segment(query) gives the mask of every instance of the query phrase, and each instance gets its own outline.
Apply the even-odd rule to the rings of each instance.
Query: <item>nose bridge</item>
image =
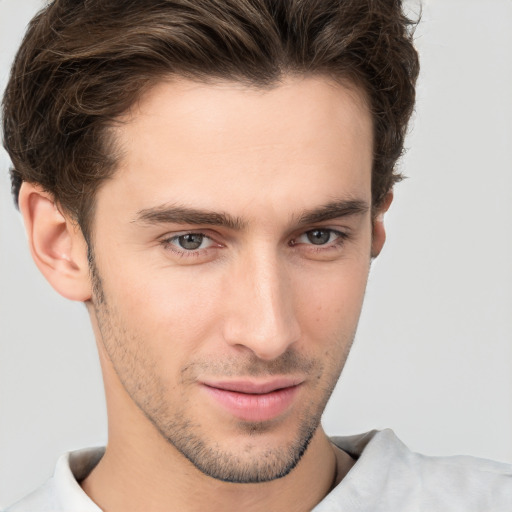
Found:
[[[255,251],[240,259],[236,273],[236,279],[232,280],[229,292],[231,296],[231,306],[226,325],[225,337],[227,342],[233,345],[245,346],[261,359],[274,359],[286,351],[290,345],[297,341],[300,335],[300,331],[293,304],[293,293],[289,276],[284,262],[282,262],[277,251],[270,248],[265,250]]]

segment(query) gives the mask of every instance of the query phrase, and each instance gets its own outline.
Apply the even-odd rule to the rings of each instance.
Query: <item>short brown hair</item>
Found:
[[[377,207],[399,178],[395,165],[402,152],[408,122],[414,106],[416,81],[419,70],[418,57],[412,43],[413,24],[403,13],[401,0],[55,0],[34,17],[17,54],[3,100],[4,143],[13,163],[11,173],[13,192],[16,201],[22,181],[38,183],[78,222],[87,237],[95,193],[99,185],[114,173],[116,165],[115,145],[108,135],[113,122],[129,109],[148,87],[164,76],[175,75],[197,80],[226,79],[263,87],[275,86],[286,73],[322,74],[338,79],[348,80],[365,91],[373,117],[374,133],[374,157],[372,173],[372,203]]]

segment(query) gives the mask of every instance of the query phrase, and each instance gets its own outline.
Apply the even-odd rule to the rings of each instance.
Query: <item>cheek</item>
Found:
[[[341,339],[345,344],[351,342],[358,322],[364,296],[368,272],[368,265],[364,260],[355,265],[339,265],[332,269],[327,275],[320,278],[318,274],[302,280],[302,290],[299,303],[300,314],[302,329],[307,338],[325,342],[329,340],[333,343],[338,343]]]
[[[172,357],[175,361],[198,353],[205,344],[221,349],[223,326],[233,273],[231,268],[220,265],[200,265],[187,267],[153,264],[140,256],[120,260],[112,257],[107,264],[100,266],[100,273],[104,279],[104,289],[107,299],[115,309],[123,328],[156,354]],[[289,304],[298,323],[305,343],[303,350],[315,350],[315,343],[325,347],[335,344],[344,346],[350,343],[358,320],[369,268],[369,256],[355,251],[352,256],[331,264],[311,262],[303,266],[289,265],[287,271],[289,290]]]
[[[200,276],[190,269],[177,271],[172,268],[151,269],[139,264],[131,265],[126,261],[121,265],[112,265],[105,269],[106,274],[105,293],[108,301],[111,301],[119,317],[127,329],[146,344],[152,345],[160,350],[176,352],[177,347],[184,351],[194,350],[202,339],[206,338],[216,317],[215,308],[222,303],[219,288],[216,284],[214,274],[205,272]],[[121,273],[115,269],[122,269]]]

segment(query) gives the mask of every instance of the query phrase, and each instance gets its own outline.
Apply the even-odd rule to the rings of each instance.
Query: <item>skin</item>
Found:
[[[320,77],[291,77],[269,90],[250,89],[235,83],[199,84],[180,79],[156,84],[128,114],[114,134],[123,152],[117,173],[98,190],[92,233],[94,263],[91,281],[85,241],[77,227],[38,186],[24,184],[19,198],[34,259],[52,285],[68,299],[86,301],[95,332],[105,384],[109,422],[109,440],[105,456],[81,485],[87,494],[105,511],[137,510],[226,511],[310,510],[353,465],[351,458],[333,447],[320,426],[321,415],[345,362],[358,324],[371,258],[379,254],[386,238],[381,216],[371,216],[372,123],[362,93]],[[204,387],[207,382],[243,380],[257,385],[280,377],[298,382],[289,405],[272,419],[241,420],[222,407]],[[185,207],[210,214],[200,219],[182,214]],[[219,214],[233,222],[219,224]],[[390,194],[380,213],[390,205]]]

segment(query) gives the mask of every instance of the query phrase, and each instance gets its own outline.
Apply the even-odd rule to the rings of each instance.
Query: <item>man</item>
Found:
[[[5,144],[13,161],[13,189],[25,222],[32,255],[38,267],[59,294],[86,303],[97,339],[109,412],[108,448],[69,454],[59,461],[54,478],[11,510],[508,510],[512,504],[511,469],[505,465],[462,459],[425,459],[408,451],[389,431],[350,439],[327,439],[319,419],[345,362],[356,328],[371,260],[379,254],[386,238],[382,218],[391,202],[397,160],[413,104],[418,65],[409,30],[399,2],[244,2],[238,1],[54,2],[33,21],[17,58],[5,96],[4,119]]]

